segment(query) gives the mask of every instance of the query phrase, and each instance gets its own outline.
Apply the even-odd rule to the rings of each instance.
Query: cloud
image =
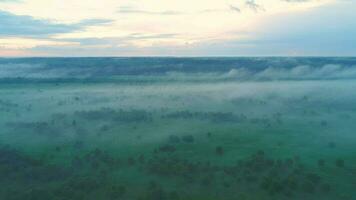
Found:
[[[291,3],[296,3],[309,2],[313,0],[311,0],[283,0],[283,1]]]
[[[231,5],[229,5],[230,10],[240,13],[241,11],[241,9],[235,6]]]
[[[78,43],[82,46],[101,46],[105,45],[114,47],[117,46],[125,45],[129,45],[131,41],[147,40],[158,39],[167,39],[176,37],[178,34],[169,33],[165,34],[147,34],[137,33],[133,33],[126,36],[120,37],[115,37],[95,38],[96,37],[88,38],[70,38],[58,40],[59,41],[70,42],[74,42]]]
[[[135,34],[131,34],[125,38],[130,39],[154,39],[171,38],[177,36],[178,34],[169,33],[165,34],[150,34],[150,35],[138,33],[133,33]]]
[[[109,24],[113,22],[113,20],[107,19],[85,19],[87,20],[83,20],[76,24],[74,25],[80,27],[96,26]]]
[[[0,3],[17,3],[22,2],[22,0],[0,0]]]
[[[258,4],[253,0],[247,0],[245,3],[246,7],[254,11],[254,12],[265,11],[265,8],[262,6]]]
[[[0,36],[0,49],[8,49],[6,50],[13,49],[11,50],[29,49],[40,46],[61,46],[74,45],[77,43],[73,42],[63,41],[53,39],[39,38],[13,38],[15,37],[7,38],[1,38]]]
[[[78,23],[72,24],[55,23],[51,21],[47,20],[40,19],[36,19],[30,16],[24,15],[17,15],[4,11],[0,11],[0,36],[7,36],[14,37],[12,36],[29,37],[35,37],[46,36],[54,34],[64,33],[68,33],[81,30],[91,26],[103,25],[107,24],[111,22],[111,20],[101,19],[92,19],[84,20]]]
[[[122,6],[124,7],[120,7],[120,9],[116,12],[123,14],[137,14],[154,15],[181,15],[185,13],[183,12],[175,11],[171,10],[159,11],[153,11],[147,10],[137,9],[130,7]]]

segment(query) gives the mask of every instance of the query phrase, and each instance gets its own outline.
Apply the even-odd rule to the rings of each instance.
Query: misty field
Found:
[[[44,61],[12,60],[0,60],[0,199],[17,200],[184,200],[324,199],[356,199],[356,90],[355,69],[345,67],[351,62],[356,63],[355,59],[344,59],[340,65],[330,65],[326,63],[340,63],[337,59],[323,61],[315,60],[289,60],[267,59],[261,65],[268,63],[267,67],[248,71],[252,61],[258,66],[258,59],[243,60],[244,68],[231,69],[229,59],[221,60],[226,68],[216,69],[203,59],[199,60],[199,66],[193,70],[185,65],[184,61],[170,60],[174,65],[154,63],[147,73],[143,73],[136,60],[114,61],[130,63],[138,67],[126,72],[114,70],[111,64],[105,63],[109,67],[95,71],[96,67],[84,68],[47,69],[43,67]],[[54,66],[58,62],[65,67],[66,61],[53,60],[46,64]],[[277,68],[289,63],[293,68]],[[159,62],[152,58],[141,63]],[[315,68],[306,67],[314,63],[319,66]],[[67,64],[86,61],[71,60]],[[168,65],[175,70],[164,70]],[[11,66],[18,66],[17,71],[12,70]]]

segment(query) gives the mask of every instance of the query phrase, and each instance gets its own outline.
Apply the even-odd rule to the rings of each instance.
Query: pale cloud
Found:
[[[229,7],[230,9],[239,13],[241,12],[241,9],[235,6],[231,5],[229,5]]]
[[[71,24],[57,23],[47,20],[36,19],[30,16],[24,15],[16,15],[9,12],[1,11],[0,9],[0,36],[7,36],[40,37],[61,33],[65,33],[82,30],[88,27],[95,26],[99,26],[107,24],[111,22],[111,20],[103,19],[91,19],[81,20],[80,22]]]
[[[60,46],[75,45],[80,43],[75,42],[57,41],[45,39],[40,39],[22,38],[18,38],[14,37],[16,38],[0,38],[0,48],[3,49],[27,49],[36,47],[41,46]]]
[[[21,0],[0,0],[0,3],[16,3],[23,2]]]
[[[254,11],[254,12],[265,11],[265,9],[262,5],[258,4],[253,0],[248,0],[245,2],[245,6],[250,9]]]

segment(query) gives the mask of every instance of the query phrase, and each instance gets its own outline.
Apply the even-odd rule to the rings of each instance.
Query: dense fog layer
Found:
[[[192,79],[192,75],[199,80],[203,79],[226,80],[302,80],[318,79],[320,80],[331,79],[352,79],[356,78],[356,58],[37,58],[23,59],[0,59],[0,78],[65,78],[112,78],[120,78],[116,76],[132,75],[143,75],[158,76],[173,79]]]

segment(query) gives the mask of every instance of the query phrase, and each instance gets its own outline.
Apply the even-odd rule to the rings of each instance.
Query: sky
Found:
[[[73,56],[356,56],[356,0],[173,0],[25,0],[0,0],[0,57]]]

